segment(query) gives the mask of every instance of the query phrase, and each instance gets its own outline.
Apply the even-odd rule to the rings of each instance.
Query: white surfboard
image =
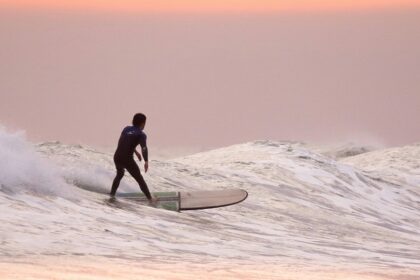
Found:
[[[242,202],[247,198],[248,194],[245,190],[237,189],[231,190],[205,191],[179,192],[156,192],[152,194],[159,198],[159,200],[156,207],[174,211],[195,210],[223,207],[236,204]],[[147,200],[143,193],[138,192],[134,193],[123,193],[115,195],[117,198],[121,198],[135,200],[141,203],[147,203]]]

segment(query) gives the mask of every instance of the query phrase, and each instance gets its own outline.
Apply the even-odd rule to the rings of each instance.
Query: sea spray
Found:
[[[69,186],[61,176],[59,171],[54,164],[43,158],[36,152],[31,143],[27,142],[24,131],[8,132],[4,127],[0,127],[0,181],[1,191],[9,193],[27,192],[50,195],[69,195],[68,190]]]

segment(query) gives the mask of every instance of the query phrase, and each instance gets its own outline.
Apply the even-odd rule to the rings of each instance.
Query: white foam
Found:
[[[0,127],[0,182],[1,190],[13,193],[24,191],[28,191],[45,194],[64,195],[67,193],[68,184],[63,179],[60,175],[58,169],[52,164],[43,159],[35,151],[34,147],[26,141],[24,132],[20,131],[12,133],[7,132],[4,128]]]
[[[267,141],[256,141],[164,161],[151,160],[149,173],[144,175],[152,191],[185,190],[203,190],[241,188],[248,191],[249,197],[243,203],[226,208],[178,213],[160,210],[123,200],[117,205],[108,205],[106,199],[115,172],[111,153],[102,153],[87,147],[57,143],[45,143],[37,145],[35,150],[22,134],[8,133],[3,130],[0,135],[1,153],[8,160],[1,163],[0,183],[14,194],[0,193],[1,250],[2,254],[10,256],[37,254],[44,255],[96,255],[139,260],[146,258],[168,263],[180,260],[188,262],[204,263],[219,260],[230,262],[245,261],[264,263],[314,263],[324,265],[354,265],[373,272],[377,267],[395,269],[395,263],[409,271],[418,271],[420,267],[420,218],[418,204],[420,193],[400,178],[417,178],[416,159],[411,158],[408,164],[403,163],[408,153],[416,154],[418,146],[394,151],[391,161],[400,163],[389,169],[388,151],[363,154],[352,166],[350,161],[337,161],[298,143]],[[120,192],[140,190],[128,174],[121,184]],[[73,199],[60,196],[52,197],[42,195],[51,193],[50,189],[55,190],[68,189]],[[392,182],[380,178],[382,168],[373,168],[374,164],[383,166],[387,176],[394,176]],[[27,190],[32,190],[41,195],[34,195]],[[38,167],[31,170],[33,163]]]

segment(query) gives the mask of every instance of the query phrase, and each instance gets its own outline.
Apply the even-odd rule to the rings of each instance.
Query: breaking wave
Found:
[[[168,263],[179,260],[195,263],[210,262],[221,259],[231,262],[245,261],[275,264],[323,264],[348,265],[373,271],[384,269],[403,269],[413,272],[420,271],[420,145],[370,151],[344,152],[346,156],[329,156],[326,150],[313,149],[300,143],[269,141],[255,141],[168,160],[151,160],[149,173],[143,174],[152,191],[184,190],[206,190],[240,188],[248,190],[249,198],[240,204],[224,208],[178,213],[156,209],[127,201],[114,205],[107,204],[107,196],[114,173],[112,155],[79,145],[68,145],[57,142],[47,142],[35,145],[28,142],[22,132],[12,133],[0,129],[0,221],[2,225],[0,257],[40,255],[71,255],[102,256],[124,259],[153,259]],[[126,175],[118,192],[138,191],[138,187],[132,178]]]

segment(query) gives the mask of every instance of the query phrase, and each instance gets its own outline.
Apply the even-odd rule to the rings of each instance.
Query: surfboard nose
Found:
[[[239,203],[243,201],[248,197],[248,193],[244,190],[240,189],[234,189],[230,190],[207,191],[185,192],[180,192],[180,210],[196,210],[229,206]]]

